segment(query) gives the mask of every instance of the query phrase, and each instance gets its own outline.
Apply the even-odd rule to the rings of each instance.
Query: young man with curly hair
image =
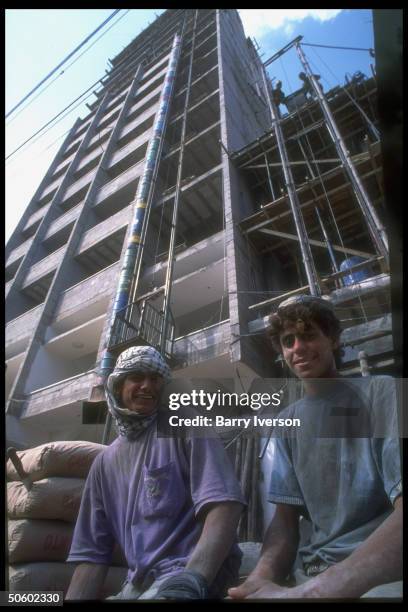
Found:
[[[268,500],[276,505],[276,510],[265,536],[260,558],[254,570],[243,584],[228,591],[233,599],[402,597],[402,498],[399,446],[394,380],[386,375],[351,379],[340,378],[339,371],[341,325],[330,302],[324,298],[302,295],[286,300],[271,317],[270,335],[273,346],[282,356],[289,369],[303,383],[304,397],[280,412],[280,416],[299,417],[303,426],[294,433],[276,434],[274,459]],[[310,522],[310,534],[306,541],[300,541],[299,530],[300,516]],[[302,566],[293,571],[297,554]]]

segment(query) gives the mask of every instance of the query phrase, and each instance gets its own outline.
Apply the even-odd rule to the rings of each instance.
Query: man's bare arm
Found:
[[[299,540],[299,509],[295,506],[283,504],[277,504],[275,513],[265,535],[260,558],[255,568],[241,586],[228,590],[232,598],[243,598],[255,591],[268,580],[277,583],[282,582],[290,572],[296,557]]]
[[[345,560],[332,566],[320,575],[303,585],[305,597],[359,597],[373,587],[402,579],[402,551],[403,529],[403,505],[402,496],[395,501],[395,509],[389,517]]]
[[[76,600],[99,599],[101,595],[102,588],[108,569],[107,565],[88,563],[81,563],[76,568],[72,577],[65,599],[70,600]]]
[[[236,536],[236,532],[240,515],[243,508],[242,504],[235,502],[221,502],[215,504],[208,511],[205,517],[201,535],[187,564],[185,569],[195,571],[201,574],[206,579],[209,584],[213,581],[218,571],[229,552]]]

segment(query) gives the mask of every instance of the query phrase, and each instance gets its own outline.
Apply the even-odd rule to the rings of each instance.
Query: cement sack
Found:
[[[11,564],[50,561],[59,561],[64,562],[67,558],[71,545],[75,524],[57,520],[42,520],[22,519],[22,520],[8,520],[8,562]],[[126,560],[119,545],[115,545],[111,562],[111,566],[126,566]]]
[[[24,519],[20,520],[8,520],[8,560],[10,564],[50,561],[59,561],[64,562],[68,555],[70,549],[74,528],[74,524],[56,520],[41,520]]]
[[[65,595],[68,589],[72,576],[77,565],[72,563],[44,562],[9,566],[9,592],[28,591],[62,591]],[[117,594],[120,590],[128,571],[126,567],[110,567],[107,574],[102,591],[101,599]]]
[[[48,477],[56,476],[61,477],[86,478],[93,461],[98,454],[103,450],[107,448],[105,445],[84,441],[58,441],[41,445],[34,448],[21,451],[17,451],[17,456],[21,459],[24,469],[30,476],[32,481],[41,480]],[[7,464],[7,476],[8,480],[20,480],[12,462],[8,459]]]
[[[29,563],[43,561],[65,561],[69,553],[74,532],[74,523],[67,523],[63,521],[52,521],[26,519],[8,521],[8,562],[12,564],[21,563]],[[112,565],[121,567],[126,565],[126,559],[120,547],[116,544],[112,556]]]
[[[49,519],[75,522],[78,514],[85,479],[51,477],[33,483],[29,492],[21,482],[7,482],[7,496],[8,516],[12,519]]]

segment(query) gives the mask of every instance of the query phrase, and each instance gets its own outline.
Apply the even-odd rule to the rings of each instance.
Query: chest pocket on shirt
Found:
[[[156,517],[172,517],[177,514],[184,504],[186,496],[184,484],[180,475],[173,461],[163,466],[155,468],[148,468],[143,465],[143,489],[141,497],[141,504],[140,509],[142,514],[145,518]]]

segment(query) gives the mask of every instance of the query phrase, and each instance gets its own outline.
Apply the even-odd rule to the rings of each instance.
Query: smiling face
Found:
[[[280,342],[284,359],[291,370],[299,379],[318,378],[333,378],[337,376],[337,372],[334,359],[333,350],[338,347],[338,343],[325,335],[317,324],[313,322],[306,324],[302,321],[295,323],[287,322],[284,330],[280,335]]]
[[[163,377],[154,373],[144,373],[137,372],[127,375],[122,385],[120,394],[122,406],[127,409],[141,415],[146,416],[153,414],[157,408],[157,406],[164,383]]]

